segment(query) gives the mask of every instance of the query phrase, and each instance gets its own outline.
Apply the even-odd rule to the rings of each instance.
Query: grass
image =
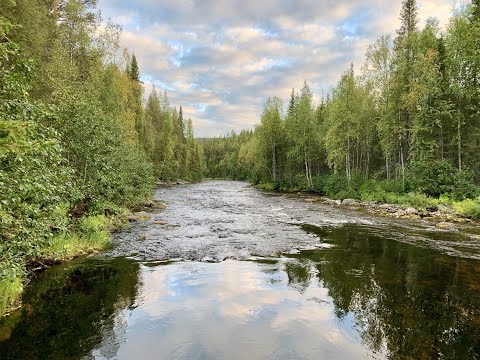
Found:
[[[462,201],[456,202],[453,203],[453,207],[457,212],[474,220],[480,220],[480,197],[478,197],[474,199],[467,199]]]
[[[12,278],[6,278],[0,281],[0,315],[4,313],[13,307],[18,303],[18,300],[23,291],[23,278],[20,276]]]
[[[103,215],[89,216],[81,219],[77,225],[75,231],[63,233],[54,238],[50,245],[41,252],[41,257],[48,259],[59,260],[66,260],[78,256],[99,251],[104,249],[109,245],[110,232],[108,230],[113,220]]]
[[[41,261],[54,262],[61,262],[72,259],[79,256],[97,252],[105,249],[109,246],[110,234],[112,229],[121,227],[124,223],[124,215],[127,211],[122,211],[120,215],[109,217],[103,215],[87,216],[80,219],[72,226],[71,230],[61,233],[54,237],[48,245],[38,253],[37,259]],[[2,275],[3,280],[0,281],[0,317],[18,304],[23,291],[23,287],[27,274],[25,270],[19,271],[18,269],[26,268],[24,264],[18,264],[19,259],[14,265],[7,267]]]
[[[405,193],[405,194],[389,192],[380,192],[382,191],[374,193],[362,193],[360,196],[360,200],[365,201],[376,201],[382,203],[399,204],[397,205],[416,207],[414,208],[424,209],[430,206],[438,206],[440,202],[439,200],[419,193]]]

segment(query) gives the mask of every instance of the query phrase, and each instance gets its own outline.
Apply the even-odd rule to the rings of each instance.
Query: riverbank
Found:
[[[108,217],[103,215],[87,216],[78,220],[71,230],[63,232],[53,237],[49,244],[44,248],[39,250],[39,255],[31,259],[15,264],[10,273],[4,274],[3,279],[0,283],[0,317],[7,314],[21,305],[21,298],[24,288],[33,274],[43,270],[55,264],[59,264],[81,256],[101,251],[108,248],[110,232],[122,227],[126,219],[125,213]]]
[[[139,204],[131,209],[119,208],[116,214],[106,215],[95,215],[85,216],[75,221],[70,229],[54,236],[47,246],[39,251],[37,256],[21,264],[14,264],[11,273],[2,274],[3,278],[0,282],[0,317],[4,316],[21,306],[21,296],[33,273],[40,272],[53,265],[60,264],[77,258],[106,250],[110,245],[111,234],[122,229],[129,222],[143,221],[145,212],[154,212],[164,209],[164,204],[157,201],[151,200]]]
[[[270,191],[278,191],[298,194],[304,197],[306,202],[318,203],[322,203],[335,206],[345,206],[352,208],[364,209],[368,212],[383,216],[388,216],[397,218],[414,219],[430,219],[438,223],[438,227],[448,227],[448,223],[474,223],[480,225],[480,199],[467,199],[460,201],[455,201],[446,197],[434,198],[418,193],[408,193],[402,194],[382,191],[376,192],[362,193],[355,197],[344,197],[341,193],[336,196],[329,197],[312,192],[284,188],[276,189],[275,184],[267,183],[255,185],[257,188]]]

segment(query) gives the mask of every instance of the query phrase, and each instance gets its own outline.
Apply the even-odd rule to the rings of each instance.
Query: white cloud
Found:
[[[318,97],[337,82],[342,72],[346,70],[351,62],[355,62],[355,69],[360,69],[367,46],[382,34],[393,33],[399,25],[400,1],[392,3],[381,0],[356,1],[310,0],[266,0],[258,1],[236,0],[215,1],[211,0],[182,0],[174,2],[147,0],[132,2],[106,0],[100,3],[102,12],[124,26],[125,30],[122,36],[122,44],[136,53],[148,92],[153,82],[158,87],[167,89],[172,104],[182,104],[187,117],[192,118],[197,136],[215,136],[233,129],[238,130],[251,127],[257,122],[266,98],[270,96],[288,97],[292,87],[301,88],[304,80],[309,80]],[[419,2],[419,14],[423,22],[427,17],[434,16],[438,17],[442,26],[446,24],[451,8],[451,2],[443,0],[426,0]]]

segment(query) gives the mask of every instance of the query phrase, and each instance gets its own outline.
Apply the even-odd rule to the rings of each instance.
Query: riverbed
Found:
[[[134,223],[112,237],[113,248],[104,253],[51,268],[35,277],[26,290],[22,309],[0,321],[0,359],[368,359],[411,358],[478,359],[480,352],[480,244],[473,235],[478,229],[463,226],[456,231],[439,230],[430,222],[385,218],[347,208],[308,202],[302,196],[260,191],[243,182],[211,181],[196,184],[157,189],[155,198],[166,203],[166,210],[150,214],[150,220]]]

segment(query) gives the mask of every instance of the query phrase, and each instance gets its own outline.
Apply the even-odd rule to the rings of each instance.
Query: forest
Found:
[[[479,182],[480,176],[480,4],[478,0],[455,8],[444,31],[435,18],[428,19],[424,26],[420,26],[417,1],[403,0],[400,16],[401,25],[394,37],[385,35],[369,46],[359,72],[355,73],[353,64],[343,73],[335,87],[315,105],[311,85],[306,82],[300,91],[293,89],[286,104],[276,96],[266,101],[259,124],[254,129],[206,140],[204,145],[209,177],[215,178],[248,179],[266,189],[304,191],[314,192],[338,199],[352,198],[373,201],[407,204],[420,207],[435,206],[441,203],[453,204],[459,212],[474,218],[480,218]]]
[[[359,72],[352,64],[328,93],[317,102],[307,80],[301,89],[293,89],[287,102],[275,96],[266,101],[259,123],[255,128],[217,138],[195,139],[192,121],[184,118],[182,107],[171,106],[167,93],[154,89],[146,96],[135,52],[120,47],[121,27],[100,17],[95,0],[1,0],[0,21],[0,313],[18,298],[29,272],[45,265],[104,248],[108,243],[110,231],[120,224],[130,208],[150,200],[157,179],[199,181],[205,178],[248,180],[264,189],[313,192],[333,198],[406,204],[419,207],[449,205],[465,216],[480,220],[480,0],[456,7],[444,30],[433,17],[421,27],[416,0],[403,0],[400,16],[401,25],[394,36],[385,35],[369,46]]]
[[[109,232],[129,208],[150,199],[157,178],[199,180],[205,170],[201,144],[193,138],[192,120],[183,118],[183,112],[170,104],[166,93],[161,94],[154,89],[145,101],[139,67],[135,54],[119,46],[120,26],[101,19],[94,0],[33,0],[17,1],[1,0],[0,12],[0,313],[14,301],[22,290],[25,276],[29,271],[47,264],[103,248],[108,244]]]

